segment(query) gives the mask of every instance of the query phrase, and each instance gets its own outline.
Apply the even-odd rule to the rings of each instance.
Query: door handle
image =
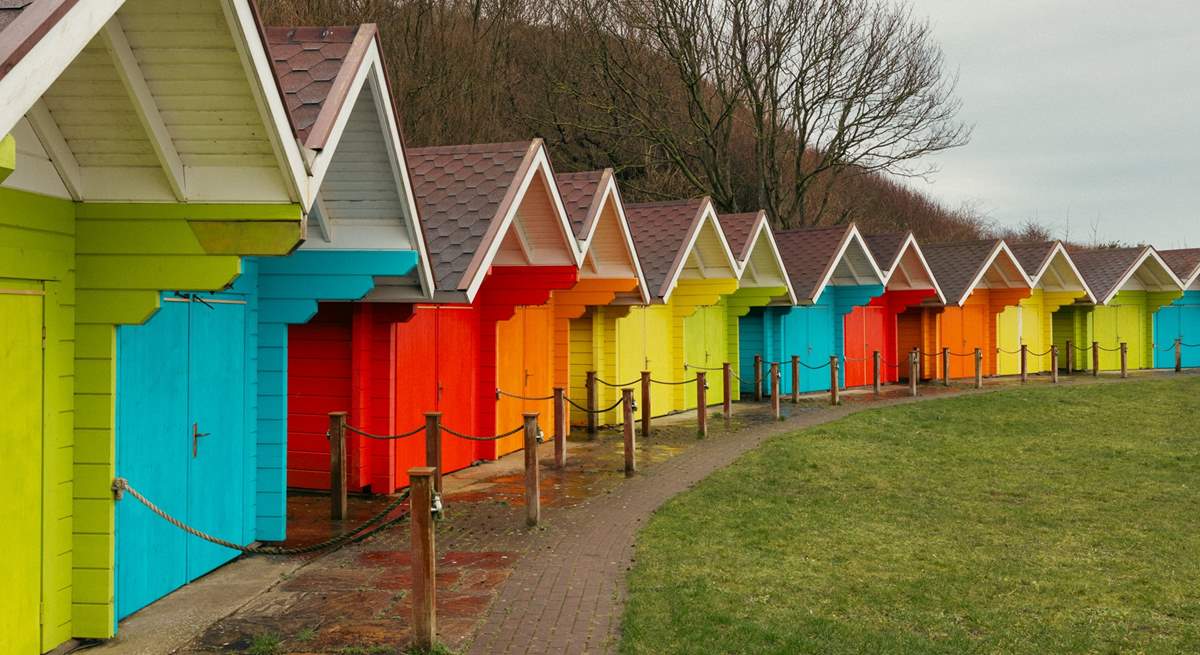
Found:
[[[211,434],[206,432],[203,433],[198,431],[198,423],[193,422],[193,458],[197,457],[198,453],[198,442],[200,438],[209,436]]]

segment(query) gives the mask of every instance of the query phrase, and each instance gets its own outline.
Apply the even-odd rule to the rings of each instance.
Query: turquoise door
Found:
[[[165,297],[162,308],[144,325],[118,328],[116,423],[117,474],[173,516],[208,533],[239,543],[245,543],[244,468],[246,464],[246,315],[244,302],[233,296],[192,298]],[[128,497],[117,504],[116,603],[119,620],[236,556],[237,552],[190,537]]]
[[[800,392],[811,392],[829,389],[829,372],[827,368],[816,368],[828,363],[829,357],[836,352],[833,308],[827,304],[818,304],[810,306],[796,307],[789,309],[783,318],[782,333],[783,351],[780,358],[783,393],[788,393],[792,390],[790,364],[792,355],[798,355],[801,363],[800,372]]]
[[[1182,366],[1189,368],[1200,366],[1200,291],[1187,291],[1183,297],[1172,304],[1161,307],[1154,315],[1155,366],[1159,368],[1173,368],[1175,360],[1174,344],[1177,339],[1181,339],[1184,345],[1182,349]]]

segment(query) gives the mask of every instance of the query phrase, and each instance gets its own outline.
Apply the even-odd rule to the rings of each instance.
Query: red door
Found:
[[[871,385],[873,381],[873,353],[878,350],[882,356],[885,352],[884,331],[885,312],[883,307],[868,305],[854,308],[844,319],[845,337],[845,386],[850,387]]]

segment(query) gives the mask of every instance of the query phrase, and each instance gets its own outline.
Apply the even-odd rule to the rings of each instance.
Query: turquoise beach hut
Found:
[[[1154,364],[1156,368],[1175,368],[1175,341],[1179,340],[1181,348],[1181,366],[1188,368],[1200,367],[1200,248],[1159,251],[1160,255],[1184,285],[1183,295],[1170,304],[1161,307],[1154,315],[1154,341],[1155,347]]]

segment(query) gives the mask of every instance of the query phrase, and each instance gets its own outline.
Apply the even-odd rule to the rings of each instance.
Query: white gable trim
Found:
[[[748,239],[739,265],[738,276],[740,281],[745,272],[747,267],[751,264],[750,259],[753,254],[759,239],[765,239],[768,248],[774,260],[781,279],[784,280],[790,302],[794,305],[798,304],[796,294],[790,276],[784,263],[771,229],[767,221],[765,211],[759,210],[755,224]]]
[[[843,259],[851,243],[857,242],[861,250],[864,254],[871,267],[871,272],[880,285],[884,284],[884,277],[856,225],[851,223],[836,254],[830,261],[823,278],[817,286],[810,302],[814,302],[820,297],[830,281],[838,263]]]
[[[1006,255],[1020,275],[1026,287],[1032,289],[1034,285],[1030,278],[1005,242],[1000,240],[980,268],[972,281],[965,290],[961,298],[957,300],[956,305],[962,306],[981,281],[983,277],[1001,253]]]
[[[19,120],[45,93],[84,48],[124,4],[124,0],[85,0],[77,3],[63,15],[0,81],[0,136],[10,134]],[[25,11],[36,11],[35,6]]]
[[[916,239],[913,233],[909,231],[893,263],[885,275],[884,282],[885,287],[890,282],[892,277],[902,261],[905,254],[909,248],[913,249],[932,284],[934,290],[940,303],[944,305],[947,302],[945,296]]]
[[[649,304],[650,296],[643,270],[634,245],[631,232],[627,220],[622,199],[612,169],[607,167],[603,172],[599,191],[594,198],[585,221],[585,237],[580,243],[580,248],[585,259],[589,256],[592,242],[599,225],[601,214],[606,203],[611,200],[616,208],[617,219],[622,238],[635,271],[639,293],[644,304]]]
[[[1116,296],[1129,281],[1138,269],[1142,267],[1148,259],[1153,258],[1163,269],[1172,283],[1182,292],[1186,287],[1181,280],[1159,255],[1154,248],[1146,246],[1142,253],[1128,269],[1109,293],[1099,304],[1106,305]]]
[[[469,303],[473,300],[484,280],[506,234],[513,222],[522,200],[533,180],[541,173],[552,200],[565,245],[576,268],[581,266],[583,257],[561,199],[543,142],[539,139],[534,139],[519,170],[519,183],[509,189],[483,241],[485,246],[476,252],[462,279],[466,283],[465,287],[460,283],[459,289],[465,291]]]
[[[672,273],[668,277],[660,291],[664,303],[668,301],[671,294],[676,287],[688,256],[693,250],[705,223],[710,222],[720,242],[727,266],[731,274],[730,278],[735,280],[740,276],[738,264],[729,246],[710,198],[706,196],[702,200],[701,205],[692,222],[689,235],[684,247],[677,252],[675,260],[672,265]]]
[[[222,9],[230,28],[245,70],[251,81],[251,87],[259,112],[267,126],[270,139],[293,201],[299,202],[306,213],[311,208],[316,196],[316,188],[309,177],[305,161],[289,120],[257,20],[248,0],[221,0]]]
[[[1036,274],[1029,277],[1035,287],[1040,284],[1043,277],[1050,267],[1056,256],[1061,254],[1075,277],[1083,288],[1089,302],[1096,303],[1096,297],[1061,241],[1056,241],[1049,255],[1041,265]]]

